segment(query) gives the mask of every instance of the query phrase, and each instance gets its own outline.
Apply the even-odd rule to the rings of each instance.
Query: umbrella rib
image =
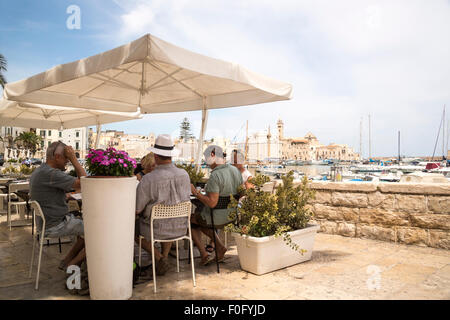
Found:
[[[79,98],[80,98],[86,95],[99,87],[104,84],[108,80],[100,79],[96,79],[103,81],[103,82],[93,87],[93,88],[88,90],[80,95],[79,94]],[[125,69],[123,70],[113,77],[113,79],[123,73],[124,72],[129,70],[127,69]],[[140,62],[137,62],[131,66],[129,67],[131,68],[138,64]]]
[[[99,74],[100,76],[108,78],[106,80],[98,77],[96,76],[89,76],[90,78],[102,81],[104,81],[101,85],[108,83],[112,84],[117,85],[120,87],[126,87],[130,89],[136,90],[140,90],[139,89],[119,80],[103,75]]]
[[[171,76],[166,72],[156,65],[153,62],[149,61],[150,64],[157,69],[167,75],[172,79],[174,80],[186,88],[200,97],[204,98],[204,95],[203,95],[195,90],[195,89],[190,88],[189,86],[185,84],[181,81],[178,80],[172,76]]]
[[[182,68],[178,68],[178,69],[171,73],[167,75],[161,79],[152,84],[146,88],[145,87],[145,91],[151,90],[152,89],[159,83],[163,81],[168,78],[172,77],[173,75],[177,73],[181,70],[182,70]]]
[[[176,83],[178,82],[175,80],[169,83],[164,84],[157,86],[152,86],[151,89],[156,89],[166,86]],[[201,74],[196,74],[198,75],[194,75],[194,76],[183,79],[179,80],[181,81],[184,81],[189,80],[202,76]],[[147,90],[151,88],[150,87],[148,88],[147,89]]]

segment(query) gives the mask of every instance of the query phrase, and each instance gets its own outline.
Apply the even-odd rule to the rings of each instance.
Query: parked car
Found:
[[[30,161],[31,165],[38,165],[42,164],[42,160],[37,158],[31,158]]]

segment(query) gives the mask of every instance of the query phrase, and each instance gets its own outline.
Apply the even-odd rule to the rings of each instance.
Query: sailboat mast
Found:
[[[436,140],[434,150],[433,149],[432,161],[434,160],[434,156],[436,151],[436,148],[437,146],[440,133],[441,126],[442,126],[444,122],[444,118],[442,116],[440,123]],[[445,111],[445,104],[444,106],[444,113]]]
[[[443,136],[442,141],[442,148],[443,160],[445,156],[444,152],[445,148],[445,106],[444,104],[443,117],[443,133],[442,138]]]
[[[401,160],[400,145],[400,131],[398,131],[398,159],[399,165]]]
[[[450,120],[447,120],[447,148],[446,146],[445,150],[447,153],[445,156],[445,157],[448,161],[448,156],[447,158],[448,153],[448,139],[450,136]]]
[[[370,113],[368,117],[369,121],[369,161],[371,157],[371,124]]]
[[[361,116],[360,125],[360,148],[359,150],[360,158],[362,161],[363,157],[362,152],[363,152],[362,147],[362,129],[363,123],[363,119]]]
[[[246,122],[246,133],[245,146],[244,150],[245,148],[245,161],[249,160],[248,159],[248,119]]]

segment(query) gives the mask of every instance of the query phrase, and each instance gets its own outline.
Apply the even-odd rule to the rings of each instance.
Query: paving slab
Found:
[[[214,262],[205,267],[199,265],[199,260],[195,258],[196,287],[193,287],[191,268],[187,260],[180,261],[180,272],[176,273],[176,261],[174,257],[169,257],[170,269],[165,276],[157,277],[157,293],[153,293],[153,280],[134,286],[132,300],[170,300],[187,299],[192,300],[215,299],[221,300],[272,299],[278,300],[345,299],[357,300],[364,299],[450,299],[450,251],[448,250],[392,243],[375,240],[346,237],[319,233],[316,237],[312,260],[262,275],[257,275],[244,271],[240,267],[236,246],[231,237],[225,262],[220,264],[220,271],[218,275]],[[72,244],[63,244],[61,254],[57,245],[44,246],[40,279],[39,290],[34,290],[35,265],[32,279],[28,278],[28,273],[32,246],[31,227],[17,227],[9,231],[5,223],[5,217],[0,215],[0,299],[28,299],[71,300],[76,299],[87,300],[89,296],[71,295],[65,286],[66,274],[57,268],[59,262],[70,249]]]

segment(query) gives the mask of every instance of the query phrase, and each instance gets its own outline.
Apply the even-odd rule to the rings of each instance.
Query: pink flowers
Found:
[[[132,176],[134,167],[136,169],[136,160],[128,156],[128,152],[117,150],[113,148],[109,148],[105,150],[97,149],[98,150],[91,149],[89,153],[86,157],[86,163],[88,171],[91,175],[100,176]]]

